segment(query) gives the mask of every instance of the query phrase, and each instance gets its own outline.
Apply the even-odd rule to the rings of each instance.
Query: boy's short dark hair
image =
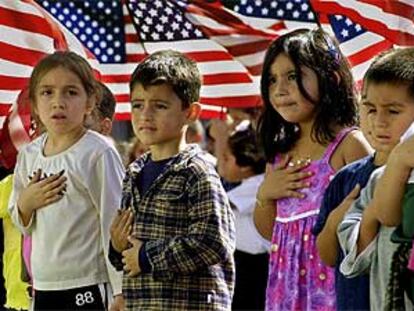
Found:
[[[364,91],[370,82],[377,83],[387,83],[404,84],[408,85],[408,92],[414,99],[414,48],[410,47],[408,48],[392,49],[379,54],[374,60],[364,75]]]
[[[190,104],[199,100],[199,97],[201,85],[201,78],[200,73],[195,62],[182,53],[171,50],[162,50],[154,53],[145,58],[135,69],[131,76],[130,85],[129,84],[131,93],[135,84],[141,84],[145,88],[154,85],[166,84],[170,85],[175,93],[181,100],[184,108],[188,108]]]
[[[96,104],[96,109],[99,113],[100,115],[99,116],[101,119],[108,118],[112,120],[114,116],[115,112],[116,104],[116,100],[113,94],[107,86],[101,82],[99,82],[102,94],[102,100]]]

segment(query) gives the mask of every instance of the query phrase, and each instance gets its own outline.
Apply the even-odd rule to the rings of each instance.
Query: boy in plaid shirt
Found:
[[[139,64],[132,75],[130,84],[133,128],[136,135],[143,144],[149,146],[150,151],[129,165],[123,185],[123,197],[121,210],[112,223],[111,232],[110,261],[119,270],[124,269],[123,294],[126,310],[230,310],[234,283],[234,267],[233,254],[235,247],[235,237],[233,217],[227,198],[215,169],[198,146],[185,144],[185,134],[187,125],[197,119],[200,109],[198,102],[201,83],[200,74],[195,63],[179,52],[168,50],[152,54]]]

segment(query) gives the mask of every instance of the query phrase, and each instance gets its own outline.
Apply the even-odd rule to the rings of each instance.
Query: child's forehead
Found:
[[[299,60],[295,63],[289,55],[285,53],[279,53],[275,58],[269,68],[270,74],[274,74],[278,73],[283,74],[287,74],[291,72],[296,72],[298,69],[300,72],[307,71],[314,71],[313,69],[307,66],[300,61]]]
[[[289,55],[283,52],[284,53],[279,53],[279,54],[275,56],[271,65],[271,69],[274,69],[286,67],[294,67],[294,63]]]
[[[411,96],[409,88],[411,84],[400,82],[402,81],[384,81],[380,82],[372,81],[365,81],[363,85],[362,91],[361,93],[363,97],[365,97],[369,94],[373,94],[378,95],[378,93],[383,93],[393,91],[403,92],[405,96]]]
[[[133,85],[131,92],[131,98],[152,99],[162,99],[173,98],[179,100],[178,96],[171,85],[167,83],[144,85],[141,83],[137,83]]]
[[[391,82],[368,82],[369,83],[365,83],[361,94],[362,102],[368,101],[372,103],[414,103],[414,96],[410,90],[410,85],[407,83],[395,82],[389,81]]]
[[[150,93],[156,91],[170,92],[174,92],[173,88],[172,87],[169,83],[146,84],[145,85],[140,82],[136,82],[132,87],[131,93],[137,92],[142,93]]]
[[[57,82],[61,82],[64,80],[70,80],[77,83],[81,83],[81,79],[80,78],[76,73],[69,69],[65,67],[61,66],[57,66],[48,69],[43,72],[40,76],[39,82],[41,83],[47,81]]]

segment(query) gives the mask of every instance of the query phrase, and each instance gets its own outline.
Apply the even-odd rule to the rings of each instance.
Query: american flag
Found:
[[[319,25],[327,31],[335,36],[340,44],[341,49],[348,58],[352,65],[353,74],[356,81],[360,82],[374,55],[393,46],[392,42],[387,38],[374,32],[368,31],[360,24],[354,21],[346,15],[342,14],[336,14],[335,11],[322,9],[315,4],[321,1],[307,1],[303,0],[285,1],[274,1],[243,0],[239,1],[227,1],[229,7],[243,16],[244,20],[248,23],[261,23],[266,27],[278,25],[279,29],[278,34],[298,28],[313,28]],[[264,49],[257,60],[259,62],[263,60],[265,49]],[[330,0],[329,3],[336,2],[335,0]],[[321,9],[318,12],[315,8]],[[412,25],[414,28],[414,21]]]
[[[221,114],[223,107],[245,107],[261,105],[258,84],[264,53],[271,40],[288,31],[298,28],[314,28],[318,25],[333,33],[341,44],[342,49],[351,61],[356,80],[360,80],[373,55],[396,44],[413,44],[413,18],[414,0],[375,1],[369,0],[210,0],[106,0],[66,1],[24,0],[0,0],[0,125],[1,131],[0,149],[4,155],[4,148],[18,149],[30,139],[27,126],[16,102],[21,89],[25,87],[32,68],[42,56],[57,49],[69,48],[88,58],[100,76],[117,97],[116,119],[128,119],[130,114],[128,80],[136,64],[151,52],[168,48],[176,49],[185,53],[196,60],[205,81],[200,95],[205,117],[213,117]],[[377,13],[371,15],[368,6]]]
[[[333,12],[346,16],[358,23],[366,29],[385,37],[392,42],[398,45],[406,46],[410,46],[414,45],[414,0],[338,0],[310,0],[315,10],[326,13]]]
[[[137,63],[150,53],[163,49],[174,49],[185,53],[197,62],[203,77],[203,87],[201,91],[201,102],[204,106],[205,114],[212,111],[220,111],[221,107],[236,106],[242,107],[258,105],[259,99],[257,87],[245,66],[233,58],[230,52],[224,47],[210,38],[187,14],[194,7],[203,13],[206,11],[199,6],[191,5],[182,1],[155,0],[153,1],[77,1],[54,2],[48,1],[38,1],[42,6],[61,23],[77,36],[84,45],[94,54],[101,64],[102,79],[115,94],[117,101],[117,119],[128,119],[130,110],[129,99],[128,79]],[[241,32],[271,37],[268,33],[247,26],[232,34],[236,35]],[[240,19],[237,24],[241,25]]]

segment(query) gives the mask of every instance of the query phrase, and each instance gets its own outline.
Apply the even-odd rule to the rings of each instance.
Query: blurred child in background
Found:
[[[85,123],[86,127],[106,136],[110,136],[112,131],[112,127],[116,106],[116,102],[115,98],[113,94],[106,85],[101,82],[98,82],[102,94],[101,99],[96,104],[93,110],[87,117]]]
[[[253,221],[253,213],[256,201],[257,190],[263,180],[266,163],[263,152],[258,143],[254,129],[250,127],[234,131],[228,139],[223,155],[218,162],[218,170],[221,177],[231,183],[240,183],[227,193],[235,215],[236,237],[236,250],[235,254],[236,276],[235,291],[232,306],[232,310],[264,310],[268,265],[268,253],[270,246],[270,242],[264,239],[257,231]],[[222,139],[221,135],[216,139]]]

